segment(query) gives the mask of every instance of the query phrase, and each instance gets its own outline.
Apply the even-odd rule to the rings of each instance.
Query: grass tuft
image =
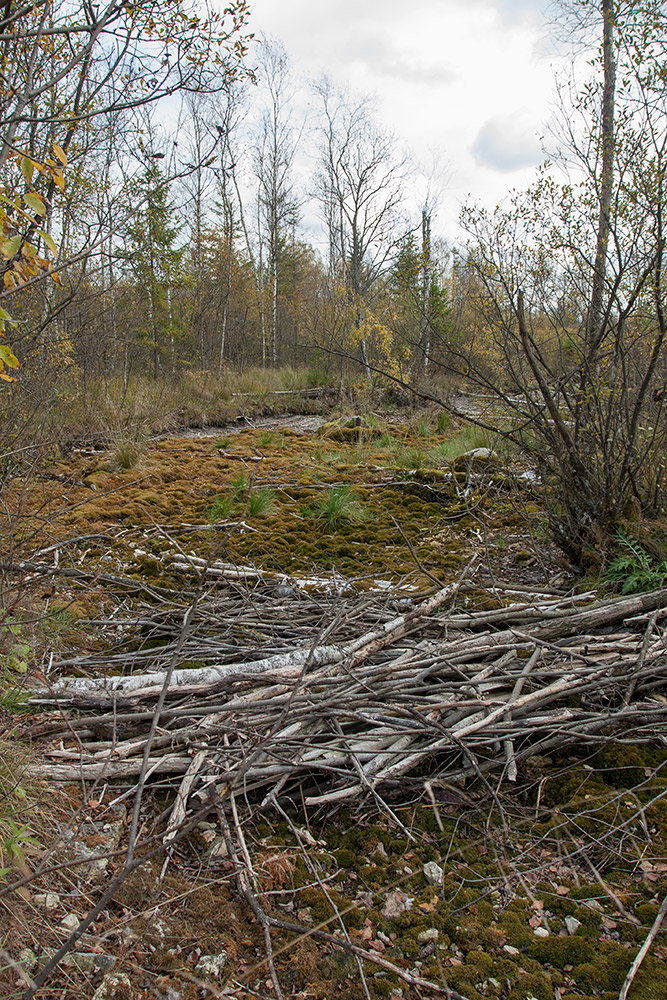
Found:
[[[207,512],[208,521],[213,524],[222,521],[228,520],[231,515],[233,503],[231,496],[223,494],[219,494],[214,500]]]
[[[367,506],[357,498],[349,487],[334,487],[327,491],[316,502],[312,510],[315,517],[324,522],[327,528],[332,532],[337,530],[343,523],[361,523],[369,520],[371,515]]]
[[[275,496],[275,490],[265,487],[253,491],[249,497],[247,510],[250,517],[260,516],[268,514],[274,510],[276,505]]]

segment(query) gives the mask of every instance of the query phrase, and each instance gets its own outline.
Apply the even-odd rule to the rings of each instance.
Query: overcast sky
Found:
[[[456,238],[459,205],[470,196],[491,206],[513,187],[524,187],[543,158],[543,135],[554,101],[554,77],[559,65],[549,32],[551,0],[253,0],[249,30],[278,37],[287,49],[296,70],[306,78],[327,73],[336,82],[377,96],[380,119],[405,142],[428,174],[435,160],[445,191],[440,201],[438,229],[450,238]]]

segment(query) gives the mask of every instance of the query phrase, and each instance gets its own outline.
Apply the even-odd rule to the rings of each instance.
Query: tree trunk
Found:
[[[606,261],[608,249],[615,155],[615,125],[614,121],[616,77],[615,30],[615,17],[614,0],[601,0],[603,23],[603,67],[604,81],[603,88],[601,137],[602,164],[599,195],[599,211],[595,260],[587,322],[587,341],[591,361],[603,338],[607,317],[603,309],[604,289],[606,277]]]

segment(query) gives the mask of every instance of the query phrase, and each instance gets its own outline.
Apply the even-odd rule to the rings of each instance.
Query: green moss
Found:
[[[529,1000],[529,998],[535,998],[535,1000],[553,1000],[554,993],[550,979],[543,976],[526,974],[521,976],[519,982],[512,986],[508,995],[508,1000]]]
[[[663,764],[667,758],[667,752],[664,747],[654,744],[631,745],[616,743],[610,739],[591,761],[606,783],[616,788],[632,788],[644,782],[647,776],[646,772]]]
[[[596,952],[596,943],[585,937],[578,935],[563,937],[552,935],[547,938],[537,938],[531,932],[530,936],[531,940],[526,946],[526,951],[529,956],[542,964],[548,964],[561,968],[566,965],[575,965],[590,962],[594,959]]]
[[[372,988],[375,995],[379,997],[391,997],[395,987],[395,982],[384,975],[380,977],[377,976],[373,978]]]
[[[586,797],[605,796],[608,790],[600,776],[591,770],[577,768],[564,775],[557,775],[549,779],[543,784],[542,803],[546,806],[562,806],[579,802]]]

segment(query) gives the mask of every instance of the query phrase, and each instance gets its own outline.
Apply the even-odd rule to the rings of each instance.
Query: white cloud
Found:
[[[326,73],[338,84],[376,95],[380,120],[413,150],[418,160],[426,162],[432,149],[443,150],[449,187],[441,199],[440,225],[450,237],[456,232],[459,203],[469,195],[486,203],[496,203],[508,188],[524,185],[530,178],[532,167],[542,159],[538,137],[544,130],[554,93],[554,71],[545,54],[546,16],[549,0],[392,0],[254,0],[250,29],[279,36],[304,80]]]
[[[540,140],[531,127],[522,123],[519,117],[499,116],[484,123],[473,144],[472,151],[476,161],[482,165],[501,172],[511,172],[529,166],[537,166],[544,158]]]

